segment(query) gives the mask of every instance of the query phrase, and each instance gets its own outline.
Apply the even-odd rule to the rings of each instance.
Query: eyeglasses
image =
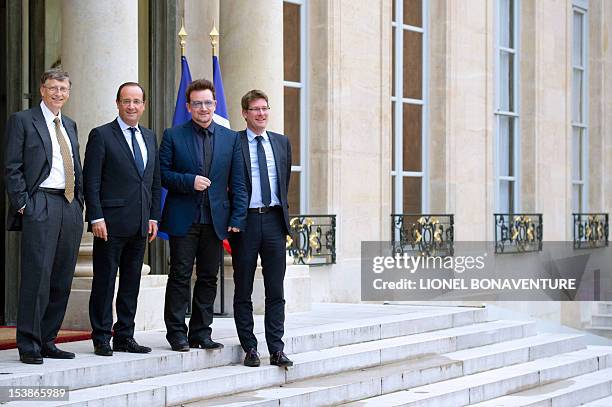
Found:
[[[71,88],[65,87],[51,86],[43,85],[50,93],[54,94],[59,92],[60,93],[65,94],[69,93],[70,89]]]
[[[212,108],[215,104],[215,100],[208,100],[204,101],[192,101],[190,102],[190,106],[195,109],[202,109],[200,108],[205,107],[208,109]]]
[[[266,106],[267,107],[262,107],[250,108],[246,109],[249,111],[256,112],[260,112],[264,113],[270,110],[270,107]]]
[[[143,105],[144,101],[137,99],[133,100],[129,99],[123,99],[119,102],[124,106],[128,106],[131,104],[138,107],[142,105]]]

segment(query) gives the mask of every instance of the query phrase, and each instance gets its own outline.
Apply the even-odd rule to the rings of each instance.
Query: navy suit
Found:
[[[286,267],[286,237],[290,229],[288,213],[288,193],[291,171],[291,146],[288,138],[280,134],[267,131],[273,154],[277,177],[280,206],[265,208],[265,214],[253,208],[248,210],[247,227],[243,232],[230,238],[235,287],[233,307],[235,323],[242,348],[247,352],[251,349],[257,349],[257,340],[253,332],[253,307],[251,298],[258,254],[261,258],[265,290],[265,315],[264,320],[266,341],[270,354],[283,350],[284,346],[282,338],[284,332],[285,306],[283,284]],[[246,131],[240,131],[242,156],[245,163],[245,176],[248,180],[247,187],[250,199],[252,195],[252,174],[249,144]]]
[[[211,224],[197,222],[203,193],[194,189],[195,175],[204,175],[202,171],[204,158],[198,145],[200,140],[196,130],[198,126],[192,121],[165,130],[160,149],[160,163],[162,184],[168,191],[163,210],[160,230],[170,235],[171,266],[166,293],[165,308],[165,318],[168,341],[173,343],[187,339],[197,341],[210,337],[218,270],[221,259],[221,241],[228,237],[228,226],[244,229],[248,204],[244,173],[244,165],[237,133],[212,122],[208,129],[212,134],[212,160],[208,174],[211,184],[207,189]],[[192,315],[188,332],[184,321],[189,299],[189,287],[194,261],[197,256],[196,279],[193,296]]]
[[[87,207],[87,218],[90,223],[103,218],[107,229],[108,241],[94,237],[93,260],[94,275],[89,306],[89,314],[92,327],[92,338],[95,344],[108,343],[112,333],[112,304],[117,270],[120,269],[119,286],[116,303],[117,321],[113,328],[116,338],[133,338],[138,295],[149,220],[160,220],[160,175],[155,134],[149,129],[139,126],[147,151],[147,162],[142,176],[137,168],[133,153],[117,120],[91,130],[86,149],[84,166],[85,196]]]
[[[53,151],[51,137],[57,137],[50,134],[40,105],[30,109],[12,114],[9,118],[6,131],[7,140],[5,173],[9,207],[7,217],[7,229],[12,230],[22,230],[21,241],[21,271],[16,341],[20,353],[38,353],[42,348],[52,345],[63,320],[69,296],[83,230],[82,210],[83,206],[82,176],[76,123],[64,114],[61,119],[69,139],[73,157],[75,183],[74,200],[70,203],[64,198],[63,193],[57,194],[39,187],[50,175]],[[25,205],[23,216],[17,211]]]

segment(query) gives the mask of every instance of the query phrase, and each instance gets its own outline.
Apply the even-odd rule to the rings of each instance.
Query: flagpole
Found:
[[[218,58],[218,41],[219,33],[216,28],[214,21],[213,23],[213,28],[209,35],[211,40],[212,50],[213,56],[217,56]]]
[[[178,33],[178,37],[180,38],[179,44],[180,42],[181,52],[181,56],[183,57],[185,56],[185,52],[186,38],[188,35],[185,29],[184,24],[184,18],[182,18],[181,21],[181,27]]]

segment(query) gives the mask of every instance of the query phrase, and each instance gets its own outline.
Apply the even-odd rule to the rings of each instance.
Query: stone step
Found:
[[[612,302],[599,302],[598,305],[598,310],[600,314],[612,314]]]
[[[509,367],[505,367],[419,387],[345,404],[347,406],[371,407],[375,406],[396,407],[470,406],[491,407],[529,405],[537,406],[550,404],[534,404],[561,397],[567,397],[577,403],[551,404],[571,406],[610,395],[612,382],[612,347],[590,347],[585,349]],[[572,386],[576,383],[587,384],[588,389],[593,390],[593,394],[582,397],[583,392],[577,387]],[[525,402],[524,394],[535,397],[533,401]]]
[[[259,368],[249,368],[241,365],[227,366],[155,377],[131,382],[134,390],[126,389],[125,383],[112,384],[95,388],[88,388],[71,392],[70,403],[58,405],[93,405],[132,406],[141,402],[148,407],[154,405],[156,398],[161,391],[167,405],[175,405],[208,397],[215,397],[258,388],[276,386],[289,382],[391,363],[410,358],[422,357],[440,352],[445,353],[534,335],[534,323],[521,321],[493,321],[437,331],[384,339],[295,354],[290,355],[295,365],[287,370],[267,365],[268,359],[262,359],[263,366]],[[111,400],[107,400],[106,394],[111,394]],[[148,388],[150,397],[145,396]]]
[[[612,314],[609,315],[605,314],[593,314],[592,317],[591,322],[592,326],[601,327],[608,327],[612,328]]]
[[[472,407],[493,407],[526,406],[577,406],[586,403],[609,398],[612,393],[612,368],[607,368],[595,372],[564,380],[560,380],[543,386],[490,400],[486,402],[476,404]],[[603,406],[610,407],[612,404],[603,404]]]
[[[136,339],[143,344],[153,348],[153,352],[145,355],[122,353],[116,353],[111,357],[102,357],[94,355],[92,346],[90,341],[63,345],[62,348],[78,353],[76,359],[68,362],[57,360],[46,360],[44,366],[34,366],[21,364],[16,360],[15,351],[0,351],[0,386],[49,386],[69,383],[72,390],[142,379],[227,365],[242,362],[243,353],[236,337],[221,340],[226,345],[224,349],[214,352],[198,349],[193,349],[187,353],[171,351],[162,332],[144,334]],[[442,309],[438,308],[406,313],[299,328],[288,329],[285,338],[285,351],[289,354],[300,353],[353,344],[395,337],[463,326],[486,321],[487,317],[486,309],[478,308],[470,308]],[[260,342],[260,349],[266,349],[264,335],[257,335]]]
[[[608,397],[607,397],[593,401],[587,403],[582,405],[584,407],[608,407],[612,406],[612,396]]]
[[[284,384],[279,387],[271,387],[224,397],[199,401],[184,405],[191,407],[211,405],[227,406],[240,405],[297,405],[320,406],[342,403],[376,396],[396,391],[442,381],[495,368],[521,363],[540,358],[584,348],[581,341],[582,335],[564,334],[541,334],[536,336],[485,346],[464,351],[459,351],[438,355],[427,355],[423,357],[365,369]]]

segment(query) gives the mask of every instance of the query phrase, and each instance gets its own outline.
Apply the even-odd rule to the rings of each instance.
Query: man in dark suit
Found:
[[[237,133],[217,124],[213,120],[216,103],[214,86],[210,81],[202,79],[191,83],[186,91],[187,106],[193,120],[166,130],[160,148],[160,162],[162,185],[169,191],[164,206],[160,230],[170,235],[170,250],[171,262],[166,291],[164,316],[167,330],[167,339],[174,351],[188,351],[190,347],[201,347],[207,349],[221,349],[223,345],[212,340],[210,327],[213,317],[213,308],[217,286],[217,274],[221,260],[222,240],[228,237],[228,233],[236,234],[245,227],[247,200],[243,163]],[[192,311],[189,328],[185,325],[185,316],[189,300],[191,275],[196,257],[196,281],[193,294]]]
[[[233,304],[235,322],[241,345],[246,354],[244,361],[245,366],[255,367],[261,365],[257,350],[257,340],[253,332],[253,308],[251,298],[258,255],[260,255],[265,289],[265,335],[271,364],[284,367],[292,366],[293,362],[283,353],[284,345],[282,338],[284,331],[285,305],[283,286],[286,265],[286,236],[289,232],[288,203],[287,194],[291,172],[291,147],[288,137],[266,130],[269,116],[268,96],[260,90],[251,90],[243,96],[241,103],[243,116],[246,120],[247,128],[239,133],[249,196],[249,205],[246,229],[241,233],[230,238],[235,287]]]
[[[113,350],[133,353],[149,353],[151,348],[139,345],[133,338],[142,265],[148,234],[150,243],[156,237],[160,215],[160,177],[156,138],[152,131],[137,124],[145,109],[145,91],[137,82],[126,82],[119,87],[116,99],[118,117],[111,122],[91,130],[86,149],[84,167],[85,195],[87,206],[87,218],[94,236],[93,259],[93,279],[89,310],[95,354],[103,356],[112,356]],[[112,306],[116,276],[120,268],[118,290],[116,303],[117,321],[113,327]],[[111,327],[114,332],[113,349],[109,345],[112,334]]]
[[[21,361],[30,364],[43,364],[43,357],[66,359],[75,358],[74,353],[62,351],[55,346],[54,342],[63,320],[69,296],[83,229],[82,211],[83,207],[82,176],[76,123],[61,113],[61,108],[69,98],[71,82],[67,73],[60,70],[50,70],[42,73],[40,91],[42,98],[40,105],[11,115],[7,123],[5,175],[9,204],[7,224],[8,230],[22,230],[21,241],[21,271],[16,339]]]

